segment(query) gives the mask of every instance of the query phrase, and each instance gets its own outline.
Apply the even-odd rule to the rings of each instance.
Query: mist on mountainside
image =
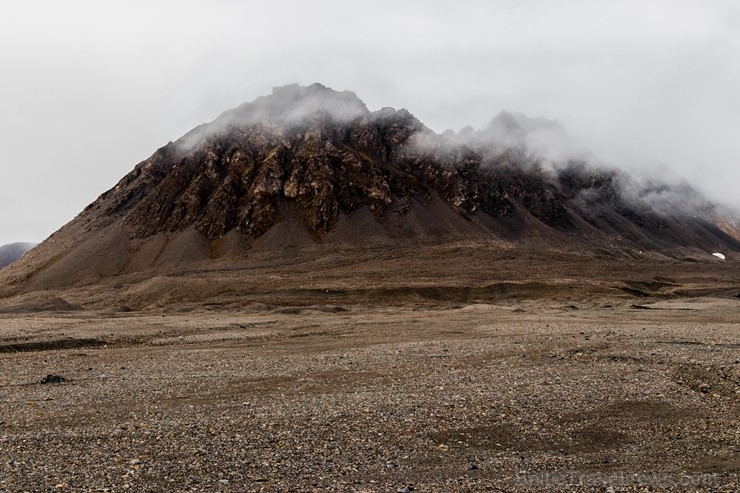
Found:
[[[501,111],[489,124],[477,130],[470,126],[464,127],[457,132],[449,129],[438,136],[431,131],[414,137],[413,148],[421,152],[457,152],[461,149],[470,149],[484,156],[481,166],[514,166],[536,172],[560,182],[575,175],[588,176],[595,183],[608,184],[610,191],[622,200],[635,206],[648,208],[662,214],[710,217],[740,217],[740,213],[722,204],[716,205],[685,179],[669,172],[665,169],[646,169],[628,172],[610,163],[605,162],[570,136],[565,127],[558,121],[541,117],[533,118],[518,112]],[[581,204],[594,204],[594,200],[603,188],[585,187],[576,197]]]
[[[166,219],[142,217],[144,209],[155,215],[177,206],[178,195],[186,200],[171,227],[181,224],[184,218],[201,223],[208,236],[221,235],[233,228],[262,234],[284,217],[276,201],[278,196],[296,199],[307,212],[304,219],[313,233],[328,233],[342,213],[348,213],[367,205],[379,219],[395,199],[407,201],[422,190],[399,177],[390,180],[373,162],[392,162],[408,173],[419,175],[448,202],[469,212],[480,210],[496,217],[517,216],[515,202],[520,202],[537,218],[566,231],[575,227],[572,213],[590,216],[589,223],[597,222],[600,211],[611,208],[633,217],[646,213],[670,216],[699,217],[715,223],[718,213],[714,205],[686,181],[647,174],[633,176],[600,160],[576,142],[559,121],[502,111],[480,130],[466,127],[457,132],[434,133],[408,111],[385,108],[373,112],[351,91],[336,91],[318,83],[306,87],[294,84],[273,89],[272,93],[228,111],[209,123],[200,125],[140,165],[161,175],[177,162],[191,177],[199,173],[205,162],[220,176],[224,170],[247,165],[240,179],[210,175],[199,177],[193,188],[183,182],[165,195],[175,202],[138,209],[140,228],[153,233],[152,226]],[[216,203],[222,217],[198,218],[209,203]],[[295,180],[311,180],[302,185]],[[180,192],[185,185],[191,192]],[[564,201],[573,202],[570,210]],[[187,179],[178,171],[179,180]]]
[[[543,142],[567,141],[567,132],[557,123],[516,114],[501,114],[481,130],[467,129],[454,135],[435,133],[405,108],[369,111],[357,96],[315,84],[309,87],[289,86],[231,110],[157,150],[35,250],[36,254],[3,271],[8,291],[48,289],[136,273],[144,277],[166,269],[179,269],[219,262],[226,269],[262,252],[281,252],[296,248],[327,248],[342,244],[351,251],[373,245],[420,245],[459,242],[505,245],[548,251],[563,248],[616,258],[633,258],[646,250],[654,255],[697,262],[720,261],[713,253],[720,252],[732,263],[740,249],[740,236],[729,218],[686,183],[668,184],[662,181],[637,179],[576,152],[556,157]]]
[[[702,218],[712,223],[715,207],[687,183],[668,184],[655,177],[636,179],[599,161],[575,145],[560,122],[503,111],[482,129],[463,128],[460,132],[435,133],[405,109],[384,108],[372,113],[353,92],[334,90],[317,83],[306,87],[295,84],[273,89],[272,93],[223,113],[212,122],[200,126],[156,152],[103,197],[116,200],[103,211],[112,217],[124,214],[138,236],[155,234],[162,229],[175,231],[194,226],[212,240],[236,229],[254,239],[294,215],[316,238],[331,231],[342,216],[367,207],[386,228],[391,218],[404,218],[415,207],[428,208],[424,201],[437,196],[455,209],[454,215],[479,213],[504,225],[497,234],[526,236],[527,216],[561,232],[572,232],[584,227],[583,221],[599,232],[605,227],[604,218],[612,215],[610,230],[640,242],[643,234],[625,232],[635,228],[662,235],[664,221],[657,216]],[[448,234],[467,228],[434,227],[434,214],[425,214],[427,227]],[[284,205],[295,202],[299,209],[288,213]],[[674,230],[669,242],[685,235]],[[680,228],[680,221],[673,220],[673,228]],[[492,225],[476,225],[487,231]]]
[[[331,90],[317,83],[307,87],[294,84],[274,88],[270,96],[261,96],[251,102],[243,104],[222,114],[211,123],[198,126],[176,142],[182,151],[187,151],[204,139],[221,135],[239,126],[248,126],[268,123],[274,126],[290,127],[305,124],[308,119],[324,117],[338,123],[346,123],[371,113],[354,92],[346,91],[339,92]]]

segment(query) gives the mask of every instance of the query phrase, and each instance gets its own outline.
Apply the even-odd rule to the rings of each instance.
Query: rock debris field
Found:
[[[440,492],[473,491],[538,492],[700,491],[737,492],[740,487],[740,324],[736,300],[699,298],[659,301],[643,306],[624,302],[571,304],[554,301],[432,306],[323,306],[213,310],[203,308],[118,314],[81,312],[1,315],[0,328],[0,491],[119,492],[230,492],[255,491]]]

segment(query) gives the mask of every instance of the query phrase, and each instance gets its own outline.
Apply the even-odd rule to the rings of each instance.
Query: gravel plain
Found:
[[[627,304],[580,306],[555,302],[425,307],[311,307],[287,309],[108,314],[76,313],[3,316],[0,321],[0,492],[32,491],[121,492],[270,491],[428,492],[481,491],[531,492],[552,491],[739,491],[740,485],[740,325],[737,301],[705,299],[657,302],[646,309]],[[63,382],[41,383],[48,375],[63,377]]]

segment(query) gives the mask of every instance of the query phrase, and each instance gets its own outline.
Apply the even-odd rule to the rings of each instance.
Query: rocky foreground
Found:
[[[688,491],[734,492],[740,490],[740,328],[736,300],[686,298],[636,304],[621,300],[571,303],[552,301],[418,307],[327,306],[270,308],[256,305],[232,311],[192,310],[104,315],[84,312],[1,316],[0,321],[0,492],[33,491],[121,492],[262,491],[446,492],[465,491],[549,492]]]

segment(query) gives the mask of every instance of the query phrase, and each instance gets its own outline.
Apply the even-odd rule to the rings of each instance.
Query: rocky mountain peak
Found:
[[[336,91],[321,84],[316,83],[309,86],[294,84],[273,88],[271,95],[259,97],[255,101],[242,105],[220,117],[228,120],[233,119],[233,123],[248,124],[258,122],[269,122],[286,125],[296,125],[311,119],[325,119],[337,123],[345,123],[369,114],[367,107],[352,91]]]
[[[486,130],[492,132],[501,132],[501,133],[514,136],[519,135],[523,135],[525,131],[524,127],[520,124],[519,119],[515,117],[515,115],[507,111],[501,111],[497,116],[492,119]]]
[[[518,112],[501,111],[490,123],[487,127],[477,134],[478,139],[502,143],[504,145],[522,145],[532,148],[538,148],[550,146],[560,146],[568,141],[568,135],[562,124],[556,120],[550,120],[541,117],[533,118]]]
[[[293,133],[310,127],[314,132],[329,125],[343,125],[359,118],[367,117],[371,114],[364,103],[351,91],[336,91],[318,83],[309,86],[294,84],[272,88],[272,94],[265,96],[261,96],[251,102],[243,104],[222,114],[212,122],[198,126],[177,141],[180,150],[189,151],[205,140],[237,132],[251,131],[260,126],[260,132],[278,135]]]
[[[561,165],[547,172],[538,165],[538,157],[528,152],[529,137],[539,132],[564,133],[560,123],[502,111],[485,130],[479,131],[471,141],[460,142],[435,134],[406,110],[385,108],[372,113],[352,91],[337,92],[318,83],[310,86],[291,85],[275,88],[272,93],[229,111],[157,151],[84,212],[92,229],[121,220],[136,239],[163,233],[169,234],[194,229],[211,242],[233,232],[244,236],[249,244],[278,225],[290,223],[317,240],[332,231],[341,219],[363,210],[370,213],[387,235],[448,234],[474,230],[481,234],[525,236],[529,222],[566,234],[588,227],[598,231],[606,213],[640,219],[639,224],[623,225],[634,240],[646,238],[630,229],[648,227],[651,235],[667,233],[654,226],[660,222],[655,214],[666,214],[635,193],[622,190],[625,181],[621,175],[578,164]],[[426,209],[441,206],[449,220],[441,221]],[[425,217],[421,224],[414,217],[420,214]]]
[[[365,207],[379,216],[394,199],[388,173],[389,163],[397,158],[403,146],[416,132],[430,132],[409,111],[387,108],[371,113],[354,93],[335,91],[319,84],[306,87],[293,85],[275,88],[272,93],[223,114],[211,123],[200,126],[177,141],[158,150],[90,208],[89,213],[95,212],[95,222],[123,219],[137,237],[146,237],[161,232],[174,232],[193,227],[212,240],[234,230],[254,239],[285,219],[298,220],[313,236],[328,232],[340,216]]]
[[[17,268],[19,283],[41,271],[38,284],[48,286],[177,263],[246,254],[251,248],[331,241],[354,244],[370,241],[425,241],[429,238],[510,241],[540,241],[543,245],[579,243],[614,248],[662,249],[691,248],[713,251],[740,251],[740,238],[733,237],[730,228],[718,228],[710,207],[696,212],[670,206],[685,197],[687,191],[659,188],[660,207],[656,206],[655,193],[636,192],[620,172],[595,168],[584,163],[562,162],[545,168],[528,148],[528,139],[511,144],[484,130],[469,139],[434,134],[408,111],[386,108],[371,113],[355,93],[335,91],[319,84],[304,87],[290,84],[227,112],[156,151],[61,230],[37,248],[35,259]],[[494,129],[516,134],[555,128],[559,125],[503,112],[493,122]]]

